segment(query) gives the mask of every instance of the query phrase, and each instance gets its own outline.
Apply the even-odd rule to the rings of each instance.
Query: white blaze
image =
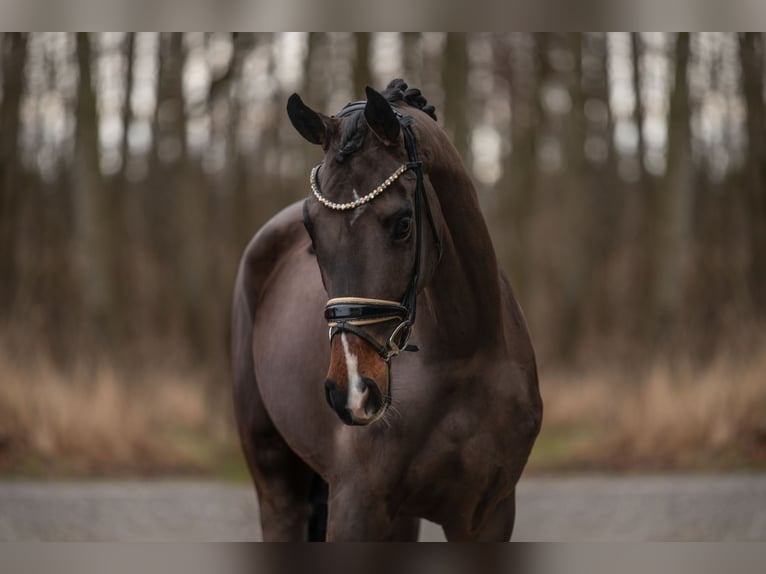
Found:
[[[366,389],[361,393],[359,389],[363,386],[358,370],[358,359],[350,350],[346,335],[345,333],[341,333],[341,341],[343,346],[347,369],[348,377],[347,408],[353,412],[362,409],[362,402],[368,391]]]

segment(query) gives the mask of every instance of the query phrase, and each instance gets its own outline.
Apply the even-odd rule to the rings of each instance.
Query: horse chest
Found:
[[[508,495],[512,488],[510,467],[511,460],[496,432],[491,432],[480,418],[468,413],[459,413],[445,418],[430,434],[420,450],[415,456],[408,472],[405,488],[409,495],[403,509],[405,513],[413,513],[440,523],[450,520],[480,522],[485,512],[492,507],[491,503]]]

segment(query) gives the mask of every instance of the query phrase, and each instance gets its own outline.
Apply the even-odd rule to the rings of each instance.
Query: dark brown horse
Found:
[[[258,494],[264,540],[300,540],[327,536],[328,540],[416,540],[420,517],[442,524],[448,540],[509,540],[514,522],[515,488],[540,427],[542,414],[534,354],[523,315],[497,262],[469,175],[421,93],[395,79],[382,94],[367,88],[367,101],[351,104],[331,118],[310,109],[294,94],[286,109],[300,135],[324,149],[324,162],[311,172],[309,198],[278,213],[255,235],[243,255],[235,287],[232,319],[235,405],[242,447]]]

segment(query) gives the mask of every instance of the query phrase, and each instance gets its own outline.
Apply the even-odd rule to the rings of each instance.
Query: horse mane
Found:
[[[415,88],[409,88],[407,83],[402,79],[394,79],[388,85],[382,94],[389,103],[393,103],[402,101],[409,105],[422,111],[436,121],[437,117],[434,106],[429,104],[419,89]],[[335,160],[342,163],[348,156],[361,149],[366,132],[366,125],[362,111],[353,113],[345,123]]]
[[[382,93],[382,94],[389,102],[393,103],[399,101],[403,101],[409,105],[423,111],[436,121],[437,119],[434,106],[428,104],[426,99],[419,89],[415,88],[409,88],[406,82],[401,79],[393,79]]]

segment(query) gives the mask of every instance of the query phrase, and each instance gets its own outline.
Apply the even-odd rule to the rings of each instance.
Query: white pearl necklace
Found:
[[[389,177],[372,191],[366,195],[352,202],[342,203],[332,202],[319,192],[319,187],[316,180],[316,176],[322,164],[320,164],[311,169],[310,180],[310,184],[313,194],[321,204],[333,210],[344,211],[353,209],[367,203],[379,195],[393,183],[403,173],[408,169],[407,164],[403,164]]]

